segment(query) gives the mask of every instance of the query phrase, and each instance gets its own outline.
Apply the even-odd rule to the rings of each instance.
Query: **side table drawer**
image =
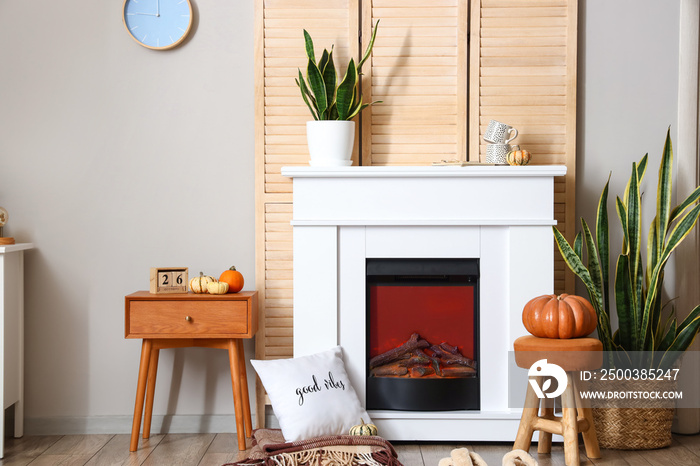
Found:
[[[182,336],[190,337],[219,335],[224,336],[245,335],[248,331],[248,305],[246,301],[208,301],[204,302],[176,300],[172,301],[164,300],[160,301],[131,301],[128,311],[128,321],[127,336],[140,338],[144,336],[153,337],[161,336],[165,337]]]

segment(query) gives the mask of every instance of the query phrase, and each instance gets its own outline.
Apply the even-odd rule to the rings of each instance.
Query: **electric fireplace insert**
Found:
[[[479,259],[367,259],[366,267],[367,293],[367,409],[407,410],[416,411],[475,410],[480,409],[478,337]]]

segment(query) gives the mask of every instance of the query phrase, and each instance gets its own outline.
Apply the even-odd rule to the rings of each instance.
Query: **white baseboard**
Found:
[[[127,434],[131,432],[133,416],[114,416],[64,417],[36,418],[25,418],[25,435],[65,435],[88,434]],[[154,415],[152,421],[151,434],[165,433],[232,433],[236,432],[235,416],[229,415]],[[253,425],[255,425],[255,418],[253,414]]]
[[[116,415],[118,416],[111,416],[63,417],[25,418],[25,435],[71,435],[94,434],[131,434],[133,416]],[[170,433],[236,433],[235,419],[234,415],[153,415],[151,434]],[[279,428],[275,414],[267,414],[266,419],[266,426],[270,428]],[[253,427],[257,423],[254,413],[252,419]]]

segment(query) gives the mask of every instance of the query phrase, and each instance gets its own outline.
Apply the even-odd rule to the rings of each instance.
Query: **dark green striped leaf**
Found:
[[[337,75],[333,57],[333,50],[328,55],[328,59],[326,65],[323,69],[322,73],[324,82],[326,89],[327,100],[329,108],[333,107],[336,96],[335,96],[337,80]],[[333,120],[334,119],[331,115],[329,119]]]
[[[579,231],[576,235],[574,242],[573,249],[577,256],[582,260],[582,243],[583,241],[582,236],[580,232]]]
[[[659,171],[659,176],[657,192],[656,232],[657,236],[656,242],[659,246],[659,249],[663,249],[669,227],[669,223],[671,210],[673,159],[673,154],[669,128],[667,134],[661,163]]]
[[[351,113],[358,77],[357,71],[353,58],[350,61],[344,78],[338,87],[337,92],[336,100],[339,120],[347,120]]]
[[[303,31],[305,42],[305,47],[308,59],[314,62],[315,62],[315,60],[314,47],[312,39],[308,32],[305,30]]]
[[[623,238],[622,253],[626,255],[629,251],[629,241],[628,234],[627,217],[627,212],[626,207],[618,196],[616,199],[616,207],[619,219],[621,223],[623,234]]]
[[[313,60],[309,59],[307,67],[307,78],[312,92],[316,101],[319,115],[319,119],[324,119],[323,115],[328,107],[326,90],[322,75],[316,64]]]
[[[596,237],[600,259],[600,264],[603,284],[604,300],[605,309],[610,309],[609,284],[609,237],[608,214],[608,210],[607,206],[609,185],[611,174],[610,174],[600,197],[598,205],[596,223]]]
[[[615,294],[620,336],[620,345],[628,351],[641,351],[638,347],[638,321],[635,312],[636,307],[633,294],[629,260],[628,255],[620,255],[618,259],[615,283]]]
[[[363,65],[370,55],[375,41],[378,28],[379,18],[374,27],[371,37],[370,41],[364,54],[357,66],[358,73],[360,73]]]
[[[315,101],[313,101],[313,107],[311,102],[309,101],[309,97],[313,98],[312,97],[307,87],[300,70],[299,71],[299,78],[294,80],[300,88],[301,94],[303,99],[310,111],[315,120],[319,120],[317,112],[315,108]]]

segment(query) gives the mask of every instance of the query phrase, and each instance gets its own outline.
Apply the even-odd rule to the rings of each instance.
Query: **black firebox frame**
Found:
[[[474,286],[474,331],[475,351],[474,358],[477,363],[476,376],[467,378],[427,378],[369,377],[369,341],[370,327],[366,324],[366,409],[377,410],[429,411],[480,410],[480,375],[481,371],[479,352],[479,259],[451,259],[439,258],[401,259],[367,258],[366,263],[366,322],[370,323],[370,286],[375,285],[408,286]]]

